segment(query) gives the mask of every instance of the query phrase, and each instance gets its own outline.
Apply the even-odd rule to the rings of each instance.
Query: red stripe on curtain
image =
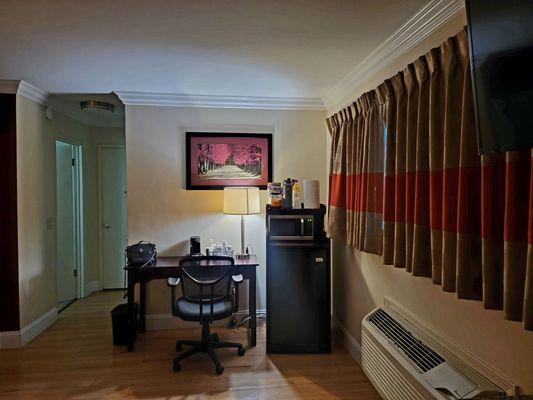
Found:
[[[483,238],[499,239],[505,233],[504,240],[524,243],[528,243],[528,227],[523,221],[533,218],[533,204],[526,201],[529,197],[529,188],[521,183],[530,179],[530,173],[525,164],[533,164],[530,157],[500,165],[493,165],[481,167],[463,167],[432,172],[424,171],[401,173],[385,177],[388,182],[395,182],[386,187],[394,187],[397,201],[388,203],[388,208],[384,220],[392,222],[407,222],[449,232],[469,234],[482,234]],[[383,173],[363,173],[354,175],[334,174],[330,175],[330,205],[346,208],[355,211],[383,213]],[[414,208],[408,208],[401,212],[402,200],[406,185],[412,189],[405,197],[407,203],[415,204]],[[429,184],[431,188],[430,195],[433,201],[429,201],[424,195],[416,196],[416,190],[426,194]],[[463,207],[457,212],[456,202],[464,205],[471,203],[471,207]],[[430,207],[430,221],[425,217],[428,213]],[[442,208],[442,203],[452,207]],[[505,224],[502,222],[505,209]],[[436,182],[443,182],[442,187]],[[457,187],[461,190],[451,190]]]
[[[332,174],[330,177],[330,205],[338,207],[342,207],[352,211],[364,212],[383,213],[383,173],[362,173],[353,175],[339,174]]]
[[[394,194],[396,189],[395,185],[396,175],[387,175],[384,179],[384,201],[383,212],[384,216],[383,217],[384,221],[395,221],[395,206],[396,206],[394,201],[388,201],[386,200],[394,198]]]
[[[528,225],[525,223],[530,215],[531,201],[528,201],[529,197],[529,187],[523,182],[529,182],[531,170],[530,166],[531,160],[528,149],[527,153],[525,151],[508,153],[505,171],[505,180],[506,184],[505,189],[505,211],[504,234],[504,241],[511,242],[528,243]]]
[[[457,228],[457,233],[473,235],[480,235],[481,231],[481,167],[459,167],[458,197]]]
[[[482,237],[486,239],[491,239],[497,242],[503,241],[505,202],[505,180],[506,170],[503,163],[492,165],[486,165],[482,167],[482,202],[481,206],[482,210]]]
[[[330,183],[329,190],[329,205],[339,207],[345,208],[346,204],[346,191],[345,180],[346,178],[344,174],[331,174],[329,179]]]
[[[429,209],[430,225],[431,229],[442,230],[443,224],[443,214],[442,205],[444,200],[443,197],[443,184],[444,171],[440,170],[431,171],[429,176],[430,196]]]

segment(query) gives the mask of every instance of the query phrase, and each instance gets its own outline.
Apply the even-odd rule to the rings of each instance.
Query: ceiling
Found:
[[[103,127],[120,127],[124,126],[125,113],[124,110],[124,105],[114,93],[107,94],[54,94],[49,97],[48,102],[63,113],[73,118],[90,126]],[[97,109],[87,109],[81,110],[80,101],[92,100],[106,102],[115,106],[113,112],[107,110]]]
[[[0,6],[0,79],[24,80],[50,93],[108,93],[115,91],[230,96],[248,96],[302,98],[321,98],[354,67],[429,0],[179,0],[127,0],[121,1],[87,0],[1,0]]]

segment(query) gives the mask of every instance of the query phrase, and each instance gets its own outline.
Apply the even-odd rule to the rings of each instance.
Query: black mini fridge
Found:
[[[285,210],[278,207],[267,206],[267,266],[266,270],[267,302],[267,353],[329,353],[331,349],[330,286],[330,241],[326,238],[323,228],[325,205],[318,209],[301,209]]]

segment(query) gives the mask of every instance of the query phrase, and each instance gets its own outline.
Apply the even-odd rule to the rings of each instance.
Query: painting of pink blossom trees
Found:
[[[271,156],[272,140],[272,134],[226,134],[187,132],[187,189],[221,189],[226,186],[257,186],[264,189],[268,182],[272,180]]]

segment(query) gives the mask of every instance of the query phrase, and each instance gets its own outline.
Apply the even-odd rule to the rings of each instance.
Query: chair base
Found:
[[[215,370],[218,375],[223,373],[224,369],[220,362],[214,349],[221,348],[237,348],[239,357],[245,355],[245,350],[241,343],[227,342],[220,342],[217,333],[212,334],[210,333],[209,322],[207,321],[202,324],[202,341],[190,340],[176,340],[176,351],[181,351],[183,345],[187,346],[191,346],[191,348],[179,354],[173,361],[173,369],[176,373],[181,370],[180,361],[181,361],[199,352],[204,352],[208,354],[212,360],[215,366]]]

